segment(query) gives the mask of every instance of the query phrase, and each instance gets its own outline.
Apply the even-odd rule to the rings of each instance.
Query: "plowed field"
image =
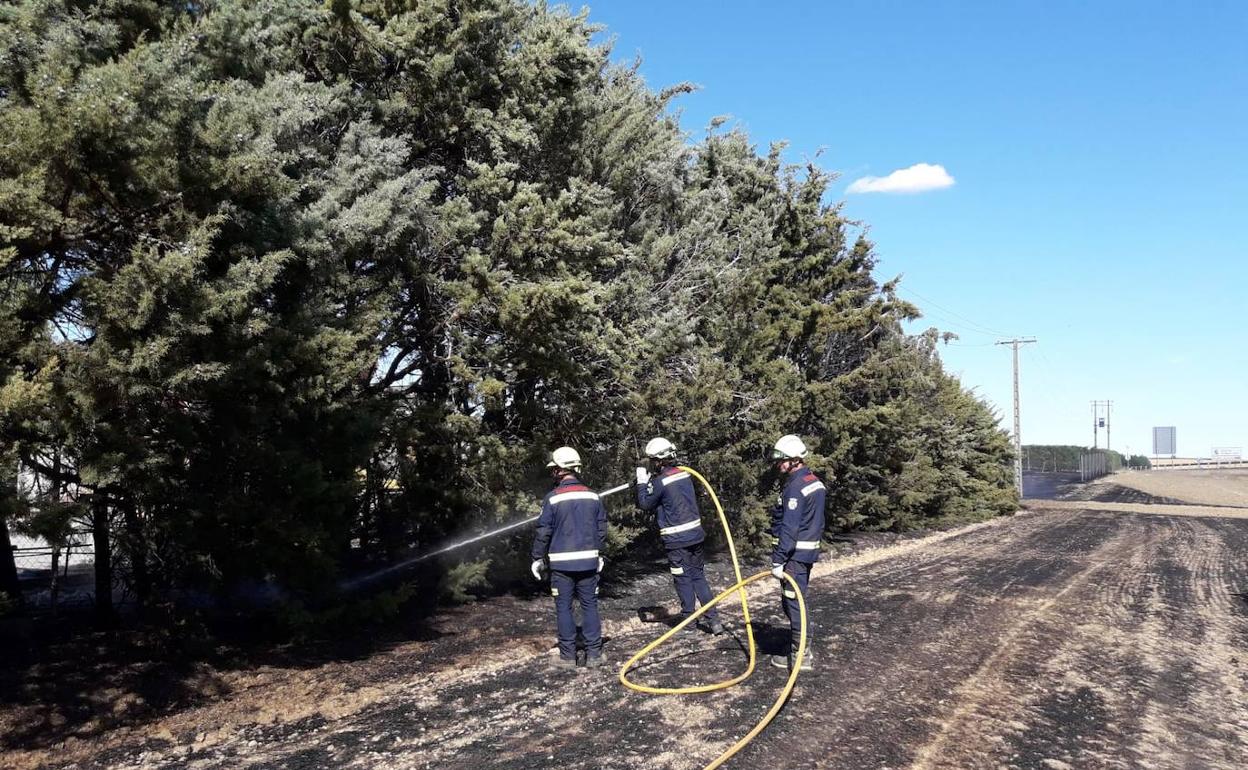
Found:
[[[1248,510],[1216,494],[1200,500],[1128,490],[1109,481],[1087,491],[1098,500],[1044,504],[1016,516],[820,563],[809,595],[816,669],[800,677],[795,692],[774,723],[728,765],[741,768],[1246,768],[1248,759]],[[95,733],[59,746],[39,746],[33,731],[25,745],[8,742],[6,765],[99,767],[290,768],[699,768],[752,726],[778,693],[786,673],[762,662],[752,679],[726,692],[663,698],[634,693],[618,685],[615,665],[598,671],[557,672],[549,666],[554,621],[548,599],[504,599],[458,610],[438,620],[438,638],[401,645],[361,660],[296,671],[276,669],[222,678],[222,693],[117,732]],[[685,684],[726,678],[745,665],[739,616],[729,611],[731,637],[688,636],[656,653],[634,676],[653,683]],[[603,598],[609,652],[616,664],[663,629],[659,607],[675,605],[666,575],[641,579]],[[755,622],[767,653],[783,642],[776,589],[770,586],[754,594]],[[716,586],[729,583],[722,563],[711,575]]]

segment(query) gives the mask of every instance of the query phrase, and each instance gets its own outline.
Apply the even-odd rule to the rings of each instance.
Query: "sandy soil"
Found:
[[[1152,497],[1205,505],[1248,507],[1248,469],[1220,470],[1185,470],[1125,471],[1102,479],[1095,487],[1117,486],[1135,490]]]
[[[1012,517],[820,564],[809,596],[817,670],[803,675],[785,710],[728,766],[788,768],[1244,768],[1248,761],[1248,523],[1235,509],[1205,506],[1180,516],[1122,494],[1130,499],[1056,504]],[[359,660],[218,676],[221,697],[67,744],[42,745],[33,731],[24,745],[9,741],[0,765],[22,767],[139,768],[699,768],[751,727],[783,684],[784,672],[762,664],[749,681],[725,692],[683,697],[649,697],[620,687],[614,666],[600,671],[555,672],[549,665],[553,622],[548,600],[503,599],[465,608],[440,619],[435,638],[401,644]],[[657,653],[633,676],[659,685],[726,679],[744,666],[739,621],[733,638],[693,635]],[[604,596],[609,652],[617,663],[658,633],[672,594],[667,578],[656,574]],[[777,650],[783,639],[773,588],[757,591],[751,605],[764,652]],[[713,584],[728,583],[723,565],[715,566]]]
[[[1027,508],[1034,511],[1051,510],[1112,512],[1133,513],[1140,515],[1210,517],[1248,519],[1248,509],[1229,506],[1210,506],[1183,504],[1155,503],[1145,504],[1098,500],[1032,500],[1025,503]]]

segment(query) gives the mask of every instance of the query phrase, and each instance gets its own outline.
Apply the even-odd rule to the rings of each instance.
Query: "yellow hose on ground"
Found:
[[[723,509],[711,485],[701,474],[689,467],[679,466],[681,470],[689,473],[703,484],[714,503],[726,536],[737,582],[691,614],[679,624],[645,646],[629,659],[620,669],[619,680],[625,687],[641,692],[653,694],[684,694],[714,691],[728,688],[748,678],[755,668],[757,656],[745,587],[751,583],[771,576],[771,571],[764,571],[742,579],[734,541]],[[746,671],[734,678],[713,684],[680,688],[654,687],[632,682],[627,677],[628,671],[644,657],[734,592],[740,595],[747,638],[749,662]],[[796,681],[805,652],[807,632],[806,606],[798,582],[786,572],[784,577],[792,587],[798,602],[801,625],[798,649],[786,683],[779,696],[765,715],[749,732],[706,766],[705,770],[715,770],[757,736],[775,716],[791,693]]]

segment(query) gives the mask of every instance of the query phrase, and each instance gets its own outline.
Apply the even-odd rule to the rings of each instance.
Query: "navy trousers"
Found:
[[[681,605],[682,613],[687,616],[696,610],[695,599],[703,605],[709,604],[713,596],[705,577],[704,568],[703,545],[699,543],[691,546],[671,548],[667,550],[673,580]],[[711,609],[702,616],[709,622],[717,619],[717,610]]]
[[[556,609],[558,642],[561,657],[565,659],[575,659],[577,626],[573,609],[574,599],[580,604],[582,617],[581,631],[586,643],[588,657],[595,658],[602,654],[601,624],[597,602],[599,575],[595,570],[569,572],[551,570],[551,590]]]
[[[786,579],[782,584],[782,608],[789,620],[791,632],[791,647],[794,652],[798,649],[802,627],[800,609],[794,592],[790,583]],[[808,589],[809,580],[812,564],[791,560],[785,563],[784,571],[795,579],[800,588],[809,613],[810,601],[810,595]],[[807,635],[807,649],[811,644],[811,633],[808,628]]]

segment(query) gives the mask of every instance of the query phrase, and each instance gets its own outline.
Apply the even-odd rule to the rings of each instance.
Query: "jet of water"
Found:
[[[434,557],[498,535],[536,521],[539,517],[535,515],[479,534],[468,538],[404,560],[384,568],[352,579],[343,583],[342,588],[349,592],[387,576]],[[599,493],[600,499],[627,489],[632,485],[625,483]]]

